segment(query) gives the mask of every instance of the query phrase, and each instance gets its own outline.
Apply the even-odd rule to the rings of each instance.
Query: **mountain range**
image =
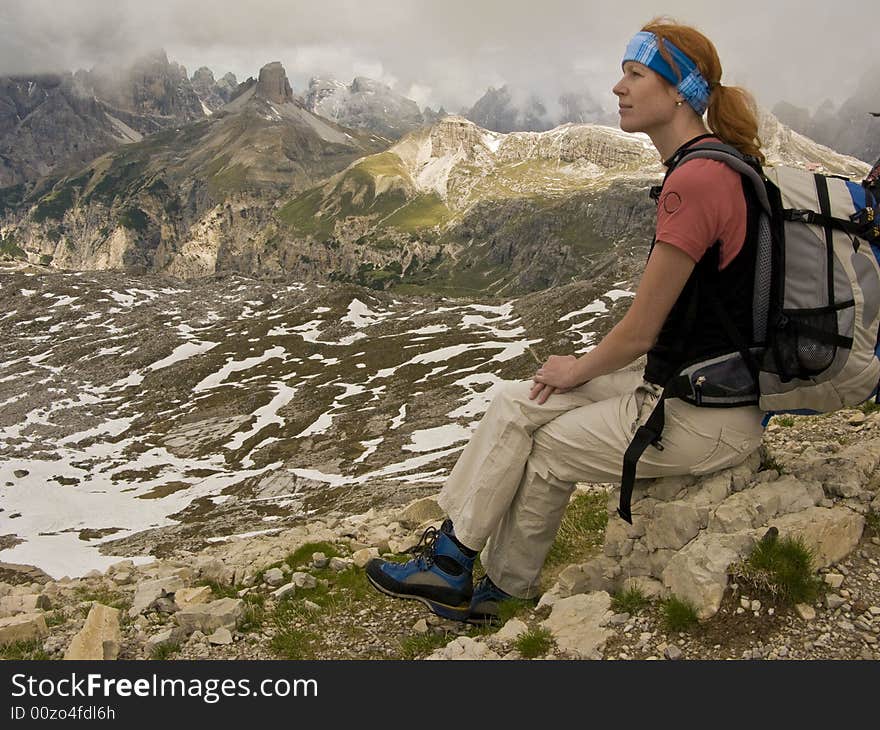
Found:
[[[785,124],[805,135],[827,146],[871,164],[880,159],[880,93],[880,66],[862,73],[855,92],[838,107],[828,99],[812,113],[807,109],[784,102],[777,104],[772,111]]]

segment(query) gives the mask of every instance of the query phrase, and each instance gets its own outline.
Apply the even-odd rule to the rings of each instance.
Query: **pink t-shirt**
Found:
[[[744,243],[747,224],[747,210],[740,174],[722,162],[705,159],[692,159],[684,162],[669,175],[658,203],[656,239],[677,247],[699,262],[707,249],[717,241],[721,240],[719,269],[724,269],[740,251]]]

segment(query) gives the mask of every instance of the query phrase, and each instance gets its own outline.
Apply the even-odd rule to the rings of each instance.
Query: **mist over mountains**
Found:
[[[823,144],[872,164],[880,158],[880,115],[880,101],[880,65],[863,73],[856,91],[838,107],[828,99],[812,113],[807,109],[782,101],[774,107],[773,112],[784,123],[801,133]]]

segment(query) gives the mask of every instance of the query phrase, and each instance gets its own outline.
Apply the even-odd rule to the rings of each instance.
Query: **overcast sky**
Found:
[[[609,90],[618,77],[621,53],[632,34],[649,19],[662,13],[698,27],[716,43],[724,68],[723,83],[747,85],[765,107],[783,99],[813,109],[828,97],[839,104],[854,91],[859,76],[876,57],[878,4],[862,0],[842,2],[742,0],[722,4],[697,0],[533,0],[442,0],[85,0],[0,0],[0,75],[86,69],[103,63],[126,64],[139,54],[161,47],[191,75],[198,66],[208,66],[217,78],[231,70],[241,82],[269,61],[282,61],[295,92],[301,91],[313,75],[329,75],[347,82],[358,74],[381,80],[422,104],[458,111],[473,104],[489,86],[508,85],[552,100],[562,91],[588,89],[608,110],[617,107]]]

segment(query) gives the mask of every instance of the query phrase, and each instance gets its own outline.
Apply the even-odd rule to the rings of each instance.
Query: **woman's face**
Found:
[[[623,76],[613,89],[613,93],[618,97],[619,103],[620,127],[624,132],[644,132],[650,134],[652,130],[669,123],[672,119],[676,109],[676,101],[679,97],[677,90],[657,73],[640,63],[632,61],[628,61],[623,64]]]

